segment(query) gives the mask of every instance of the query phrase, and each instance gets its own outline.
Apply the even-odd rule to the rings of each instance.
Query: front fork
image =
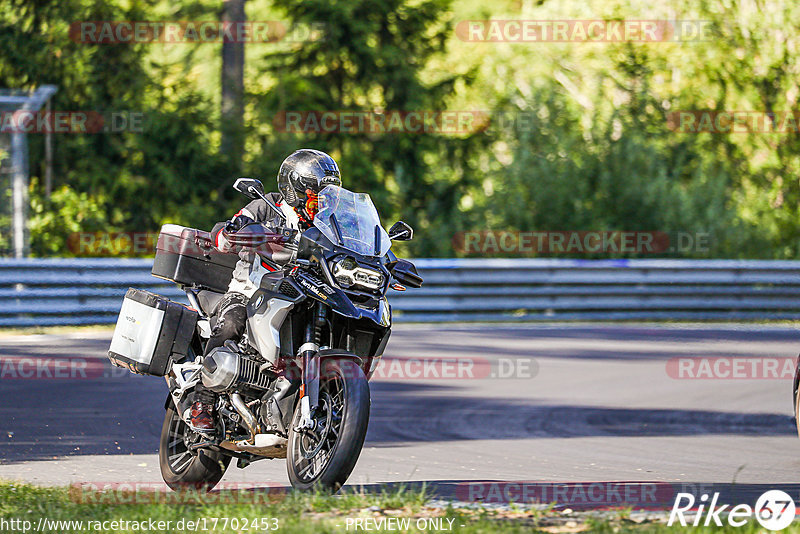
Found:
[[[302,359],[303,372],[300,404],[301,414],[296,430],[312,429],[314,425],[312,417],[319,404],[320,370],[320,346],[323,328],[327,321],[327,309],[323,303],[318,302],[315,311],[313,320],[306,326],[305,342],[300,348],[298,352]]]

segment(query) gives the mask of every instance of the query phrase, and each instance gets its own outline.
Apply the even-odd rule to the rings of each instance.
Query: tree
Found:
[[[276,7],[284,9],[291,25],[308,27],[323,27],[321,38],[300,43],[290,49],[267,55],[265,67],[275,76],[276,86],[257,98],[256,105],[262,123],[271,123],[280,112],[335,111],[443,111],[457,81],[467,73],[443,72],[434,81],[423,81],[422,73],[431,59],[444,54],[451,27],[448,15],[451,0],[429,0],[411,3],[403,0],[330,2],[322,0],[276,0]],[[297,135],[276,133],[274,138],[262,137],[263,156],[256,164],[274,169],[291,149],[308,146],[331,152],[339,161],[346,187],[370,192],[384,217],[401,216],[420,230],[414,251],[419,254],[437,253],[449,248],[449,239],[441,240],[423,230],[449,227],[458,196],[454,193],[463,177],[453,172],[454,181],[438,180],[443,174],[432,174],[428,156],[446,166],[448,151],[441,148],[449,139],[436,133],[404,133],[378,134],[365,131],[346,133],[320,133],[309,131]]]
[[[222,136],[220,148],[221,153],[229,158],[232,173],[237,173],[241,168],[244,138],[243,124],[244,110],[244,68],[245,64],[244,43],[235,38],[231,41],[225,37],[222,46],[221,90],[221,130]],[[246,21],[245,6],[246,0],[223,0],[222,20],[224,24],[239,24]]]
[[[53,99],[53,111],[79,110],[103,113],[138,113],[144,117],[142,128],[108,133],[57,136],[54,149],[54,190],[60,193],[53,199],[44,201],[41,185],[31,191],[35,220],[30,223],[40,236],[32,236],[33,254],[67,253],[67,231],[78,231],[73,223],[67,228],[60,222],[69,214],[79,214],[74,221],[86,221],[80,228],[96,230],[98,220],[104,223],[102,230],[156,231],[164,221],[206,226],[222,212],[219,200],[208,195],[219,183],[223,167],[210,139],[214,131],[207,118],[214,114],[210,103],[186,80],[169,83],[171,67],[149,59],[150,43],[103,44],[71,40],[69,28],[75,21],[141,21],[154,19],[143,2],[65,0],[61,2],[10,0],[10,6],[0,7],[0,48],[8,52],[0,57],[0,87],[32,88],[49,82],[60,87]],[[43,136],[33,134],[29,136],[32,183],[43,170]],[[83,216],[89,206],[92,216]]]

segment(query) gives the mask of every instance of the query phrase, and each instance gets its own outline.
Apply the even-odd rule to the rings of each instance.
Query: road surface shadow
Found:
[[[414,383],[387,383],[382,381],[372,384],[373,401],[367,441],[374,446],[387,446],[399,442],[425,442],[487,439],[486,429],[491,428],[491,439],[575,438],[580,437],[654,437],[712,435],[772,436],[796,434],[793,416],[771,413],[748,413],[682,409],[649,409],[550,404],[534,399],[513,399],[474,397],[458,395],[461,391],[438,385],[435,397],[420,394]],[[384,392],[385,387],[390,389],[390,395]]]
[[[525,400],[460,396],[464,389],[439,384],[379,381],[371,384],[373,401],[367,438],[367,445],[382,447],[398,446],[404,443],[486,439],[485,429],[492,428],[491,440],[596,437],[653,437],[711,435],[773,436],[795,434],[792,416],[769,413],[747,413],[678,409],[647,409],[546,404],[535,399]],[[162,380],[130,376],[99,380],[45,381],[4,381],[0,407],[0,463],[7,464],[39,460],[55,460],[63,456],[153,454],[157,452],[166,392]]]

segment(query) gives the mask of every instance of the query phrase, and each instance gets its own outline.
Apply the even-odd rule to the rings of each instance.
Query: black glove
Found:
[[[280,234],[281,237],[284,242],[288,242],[293,241],[298,233],[298,230],[287,227],[276,227],[275,229],[276,233]]]
[[[238,231],[243,227],[256,221],[247,216],[240,214],[235,216],[232,220],[228,221],[225,226],[225,233],[234,233]]]

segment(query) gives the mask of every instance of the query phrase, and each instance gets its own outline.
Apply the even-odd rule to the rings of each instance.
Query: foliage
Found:
[[[319,34],[314,39],[247,45],[244,173],[263,178],[269,188],[281,160],[294,149],[309,146],[328,151],[339,160],[347,187],[371,193],[387,226],[400,217],[416,227],[416,237],[402,252],[420,256],[452,256],[456,232],[487,229],[528,231],[611,230],[705,233],[713,237],[711,251],[685,251],[681,255],[707,257],[800,258],[800,136],[793,134],[740,134],[682,133],[669,127],[669,114],[679,110],[793,111],[800,96],[800,31],[785,22],[800,16],[800,5],[788,0],[681,0],[668,5],[616,0],[593,0],[566,6],[552,1],[501,0],[488,6],[477,0],[402,0],[330,2],[319,0],[247,0],[249,20],[280,20],[290,29],[317,27]],[[29,134],[32,181],[32,246],[37,255],[65,255],[65,232],[83,230],[155,231],[164,221],[206,227],[230,215],[244,201],[228,187],[234,176],[219,148],[219,43],[174,45],[150,43],[108,45],[76,42],[69,38],[69,24],[83,20],[205,20],[220,17],[219,2],[192,0],[176,5],[165,0],[5,0],[0,9],[0,86],[30,88],[50,82],[59,86],[52,109],[143,112],[144,129],[105,134],[55,136],[54,195],[42,198],[43,136]],[[460,21],[489,19],[582,19],[683,20],[708,22],[706,38],[687,42],[529,43],[466,42],[453,31]],[[457,133],[286,133],[277,126],[276,117],[287,111],[419,111],[466,110],[489,116],[488,126]]]
[[[447,15],[451,0],[426,0],[421,2],[356,0],[345,3],[298,0],[277,0],[274,5],[284,9],[290,21],[310,25],[325,20],[321,37],[285,51],[276,51],[266,56],[265,65],[277,80],[276,85],[262,95],[255,95],[261,123],[270,123],[280,112],[336,111],[382,111],[397,112],[443,110],[457,80],[464,77],[456,73],[438,73],[433,81],[422,80],[423,69],[431,59],[444,53],[447,39],[452,30]],[[277,168],[288,149],[310,146],[328,151],[340,162],[346,187],[370,192],[386,222],[401,215],[424,235],[431,229],[441,225],[446,226],[454,210],[454,190],[459,186],[452,176],[433,176],[430,160],[446,163],[447,159],[440,146],[448,140],[434,134],[398,133],[375,134],[368,131],[349,133],[284,133],[273,131],[263,137],[263,156],[255,164],[262,168]],[[424,238],[415,252],[426,254],[443,252],[436,240]]]
[[[35,181],[32,188],[29,230],[31,234],[31,247],[41,254],[73,255],[69,245],[71,237],[81,232],[96,232],[108,230],[101,202],[84,192],[79,193],[64,184],[48,198],[43,198],[39,193],[39,189]]]

